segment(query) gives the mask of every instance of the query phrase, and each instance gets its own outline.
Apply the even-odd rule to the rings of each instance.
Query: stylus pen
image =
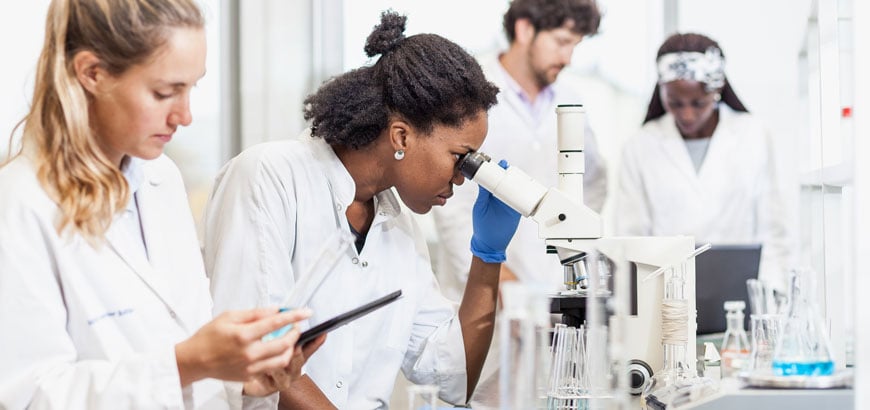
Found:
[[[293,324],[289,324],[267,334],[260,339],[264,342],[267,342],[281,337],[288,333],[293,328]],[[283,307],[279,309],[279,313],[286,312],[292,310],[292,308],[287,307]]]
[[[318,256],[308,268],[306,274],[297,276],[297,281],[293,289],[284,302],[281,312],[298,307],[304,307],[310,300],[335,267],[342,254],[352,242],[350,231],[337,230],[324,244]],[[292,329],[292,325],[287,325],[262,337],[263,342],[281,337]]]

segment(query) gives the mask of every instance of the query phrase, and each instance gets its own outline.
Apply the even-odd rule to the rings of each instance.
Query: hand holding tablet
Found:
[[[397,290],[392,293],[349,311],[338,315],[319,324],[303,332],[296,343],[297,346],[303,346],[307,343],[315,339],[322,334],[328,332],[389,304],[397,300],[402,294],[402,290]]]

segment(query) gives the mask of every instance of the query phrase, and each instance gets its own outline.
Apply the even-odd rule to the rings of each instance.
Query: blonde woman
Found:
[[[0,408],[201,408],[216,409],[258,405],[275,406],[276,396],[270,394],[299,376],[301,365],[319,344],[303,350],[294,347],[298,330],[266,343],[261,336],[307,317],[309,312],[279,313],[277,308],[227,312],[212,320],[208,285],[180,175],[175,165],[161,153],[178,127],[190,124],[189,92],[205,71],[205,41],[203,16],[193,0],[54,0],[46,18],[46,38],[37,69],[32,105],[23,122],[22,150],[0,169],[0,318]]]

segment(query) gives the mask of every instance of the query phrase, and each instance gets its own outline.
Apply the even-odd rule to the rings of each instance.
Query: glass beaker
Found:
[[[834,364],[826,329],[815,303],[815,299],[810,293],[815,287],[815,272],[809,269],[797,269],[792,271],[790,278],[790,305],[788,317],[784,321],[781,336],[777,342],[772,365],[775,376],[808,376],[831,375],[834,370]]]
[[[437,399],[439,388],[435,385],[411,385],[407,387],[408,397],[408,408],[412,410],[437,410]]]
[[[500,316],[500,340],[499,401],[501,409],[515,410],[536,408],[539,401],[544,399],[547,387],[547,378],[549,374],[549,327],[548,300],[545,288],[518,282],[503,283],[501,289],[504,306]]]
[[[772,365],[775,348],[780,335],[783,319],[783,315],[771,314],[754,314],[750,316],[751,322],[751,331],[752,337],[750,358],[748,370],[753,373],[763,374],[764,373],[772,373]]]

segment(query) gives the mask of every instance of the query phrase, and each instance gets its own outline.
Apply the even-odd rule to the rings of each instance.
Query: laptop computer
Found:
[[[711,249],[697,256],[695,260],[697,323],[697,334],[704,334],[724,332],[727,326],[724,308],[724,302],[730,300],[742,300],[746,302],[744,327],[748,330],[750,325],[750,318],[748,294],[746,280],[758,277],[759,266],[762,246],[758,244],[747,244],[745,245],[713,245]]]

